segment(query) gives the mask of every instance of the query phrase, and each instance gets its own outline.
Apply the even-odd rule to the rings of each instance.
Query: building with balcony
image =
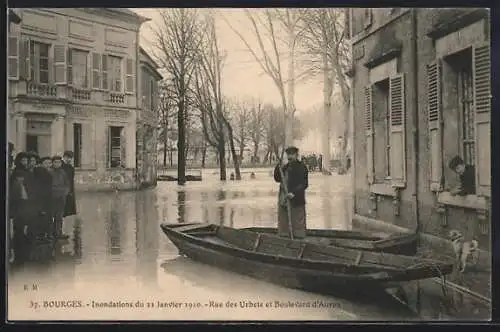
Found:
[[[54,8],[40,9],[25,8],[17,10],[22,22],[10,29],[8,47],[8,136],[16,151],[35,151],[41,156],[50,156],[60,154],[67,149],[75,152],[76,188],[99,189],[133,189],[141,186],[142,176],[138,173],[137,146],[142,146],[143,135],[137,138],[138,123],[151,122],[155,112],[151,106],[143,106],[143,80],[136,75],[143,72],[144,64],[141,58],[145,52],[139,47],[139,31],[142,24],[148,20],[127,9],[103,8]],[[145,66],[153,73],[151,77],[160,78],[154,66]],[[140,164],[144,169],[144,160],[139,156]],[[149,100],[157,95],[150,94]]]
[[[481,249],[490,250],[491,147],[490,135],[491,92],[489,14],[486,9],[366,8],[349,9],[348,18],[352,48],[353,64],[351,73],[353,78],[352,105],[354,128],[355,135],[353,148],[355,212],[356,218],[375,225],[378,221],[446,239],[451,229],[463,232],[466,240],[477,239]],[[456,154],[475,169],[475,193],[463,196],[450,194],[450,189],[457,185],[458,177],[447,165]]]

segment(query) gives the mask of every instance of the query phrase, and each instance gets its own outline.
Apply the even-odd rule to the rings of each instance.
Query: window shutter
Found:
[[[125,127],[121,129],[120,134],[120,150],[121,154],[120,157],[120,162],[121,166],[126,167],[127,163],[126,162],[126,144],[127,146],[126,137],[126,129]]]
[[[31,78],[30,55],[30,41],[27,37],[22,37],[20,42],[19,49],[20,54],[19,67],[19,77],[24,80],[29,81]]]
[[[427,66],[427,86],[428,108],[429,147],[430,155],[430,170],[430,190],[436,192],[442,191],[443,162],[442,153],[442,124],[441,81],[441,63],[439,60],[433,63],[432,63]]]
[[[491,197],[491,129],[490,125],[491,107],[491,67],[490,44],[483,45],[474,47],[473,52],[474,97],[475,119],[476,151],[476,180],[477,194],[483,196]]]
[[[95,89],[100,89],[101,87],[101,80],[100,76],[101,66],[101,58],[100,54],[96,53],[92,53],[92,88]]]
[[[73,80],[72,61],[72,56],[71,49],[68,49],[67,52],[67,77],[68,85],[72,85]]]
[[[61,84],[59,85],[67,84],[67,50],[65,45],[54,45],[54,60],[55,84]]]
[[[109,89],[108,74],[108,59],[106,55],[104,54],[102,54],[101,59],[101,87],[103,90],[107,90]]]
[[[82,126],[81,141],[81,167],[85,169],[91,169],[94,167],[93,160],[93,153],[94,149],[93,144],[94,144],[93,135],[93,128],[92,122],[83,122],[81,126]]]
[[[405,122],[406,118],[405,101],[405,88],[404,75],[401,74],[390,78],[389,82],[390,86],[389,90],[390,110],[390,152],[391,174],[392,187],[406,187],[406,143]]]
[[[127,57],[126,62],[126,89],[125,91],[129,93],[133,93],[135,90],[135,72],[134,63],[133,59]]]
[[[374,150],[373,141],[373,111],[372,98],[373,90],[371,85],[365,87],[365,125],[366,147],[366,153],[367,179],[369,184],[372,184],[374,181],[374,169],[373,148]]]
[[[9,40],[8,47],[8,79],[17,80],[19,79],[19,67],[20,41],[18,36],[9,36],[8,39]]]
[[[111,134],[110,127],[108,126],[106,126],[105,131],[105,138],[106,136],[105,145],[105,153],[104,158],[105,156],[105,162],[104,164],[106,168],[110,168],[111,150]]]

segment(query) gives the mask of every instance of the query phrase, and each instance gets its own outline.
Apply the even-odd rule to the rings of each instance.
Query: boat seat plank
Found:
[[[261,243],[258,252],[269,254],[296,258],[298,255],[301,248],[301,242],[285,238],[265,234],[261,234]]]
[[[219,226],[217,230],[217,236],[224,241],[242,249],[252,251],[256,242],[258,235],[257,233],[250,232],[238,230],[223,226]]]

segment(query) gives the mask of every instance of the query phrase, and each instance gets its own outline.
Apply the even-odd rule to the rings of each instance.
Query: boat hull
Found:
[[[261,261],[242,257],[238,257],[227,252],[216,250],[191,242],[186,241],[174,233],[166,233],[169,238],[179,250],[179,253],[193,260],[257,279],[290,288],[326,294],[332,294],[347,293],[351,291],[359,292],[360,288],[367,290],[374,288],[384,288],[392,283],[388,280],[374,279],[373,276],[366,278],[350,275],[342,275],[325,271],[320,271],[316,269],[299,268],[261,262]]]

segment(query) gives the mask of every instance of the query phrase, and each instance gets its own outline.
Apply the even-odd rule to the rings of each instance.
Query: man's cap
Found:
[[[291,147],[286,148],[285,153],[288,154],[294,154],[299,152],[297,151],[299,151],[297,147],[293,146],[289,146]]]
[[[74,157],[74,153],[71,151],[68,150],[63,153],[63,157],[67,157],[72,158]]]
[[[52,157],[52,161],[58,160],[62,160],[62,157],[58,155]]]
[[[448,165],[451,170],[455,170],[457,166],[464,163],[463,159],[459,156],[454,156],[456,157],[452,158]]]

